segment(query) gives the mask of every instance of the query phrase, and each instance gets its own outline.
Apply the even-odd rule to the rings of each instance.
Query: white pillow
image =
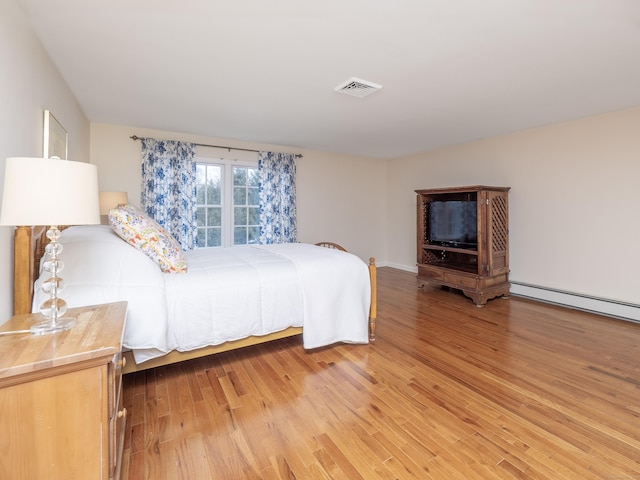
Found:
[[[60,273],[65,285],[59,296],[66,301],[70,308],[120,301],[128,301],[123,345],[128,348],[164,348],[167,343],[167,316],[165,296],[165,275],[151,259],[140,251],[130,246],[119,237],[109,225],[71,226],[61,232],[60,242],[64,248],[59,258],[64,264],[64,268]],[[41,288],[41,283],[49,277],[47,273],[37,280],[34,292],[33,311],[38,313],[40,304],[49,297]]]

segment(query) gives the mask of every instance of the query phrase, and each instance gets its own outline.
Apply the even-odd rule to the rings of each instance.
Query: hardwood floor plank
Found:
[[[329,435],[325,434],[318,435],[319,442],[332,460],[335,464],[346,477],[351,480],[365,480],[356,466],[354,466],[349,458],[333,441]]]
[[[314,455],[315,455],[322,469],[325,473],[327,477],[333,480],[349,480],[349,478],[341,471],[339,467],[324,448],[319,449],[314,451]]]
[[[127,471],[121,471],[121,477],[129,479],[147,479],[151,478],[148,473],[146,468],[145,461],[145,456],[144,451],[140,451],[142,452],[131,453],[128,463],[129,463],[129,467]],[[126,474],[126,478],[122,476]],[[149,468],[154,468],[153,466]]]
[[[515,297],[491,300],[481,309],[457,292],[433,287],[419,288],[414,274],[388,268],[378,269],[378,314],[376,342],[368,345],[339,344],[306,352],[296,337],[124,376],[123,394],[127,415],[122,480],[191,478],[242,479],[470,479],[603,480],[640,478],[640,325]]]

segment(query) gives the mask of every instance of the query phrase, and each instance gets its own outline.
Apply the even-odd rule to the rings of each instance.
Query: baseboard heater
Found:
[[[512,295],[529,298],[536,300],[568,307],[630,321],[640,323],[640,305],[636,304],[595,297],[587,295],[570,292],[528,284],[511,280],[511,287],[510,292]]]

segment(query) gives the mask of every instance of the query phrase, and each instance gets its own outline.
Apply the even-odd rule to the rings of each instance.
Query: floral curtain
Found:
[[[294,154],[266,152],[259,152],[258,164],[260,214],[260,244],[293,243],[297,241],[296,214],[296,189],[295,185],[296,167]]]
[[[174,236],[185,251],[196,247],[197,234],[196,211],[196,164],[195,159],[196,147],[194,143],[158,140],[150,138],[142,138],[142,172],[141,205],[145,212]]]

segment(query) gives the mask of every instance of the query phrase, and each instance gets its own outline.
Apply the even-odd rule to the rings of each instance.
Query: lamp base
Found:
[[[68,330],[75,326],[76,322],[76,319],[72,317],[65,317],[61,318],[58,318],[54,320],[48,320],[41,322],[35,324],[30,327],[30,332],[35,335],[43,335],[52,334]]]

